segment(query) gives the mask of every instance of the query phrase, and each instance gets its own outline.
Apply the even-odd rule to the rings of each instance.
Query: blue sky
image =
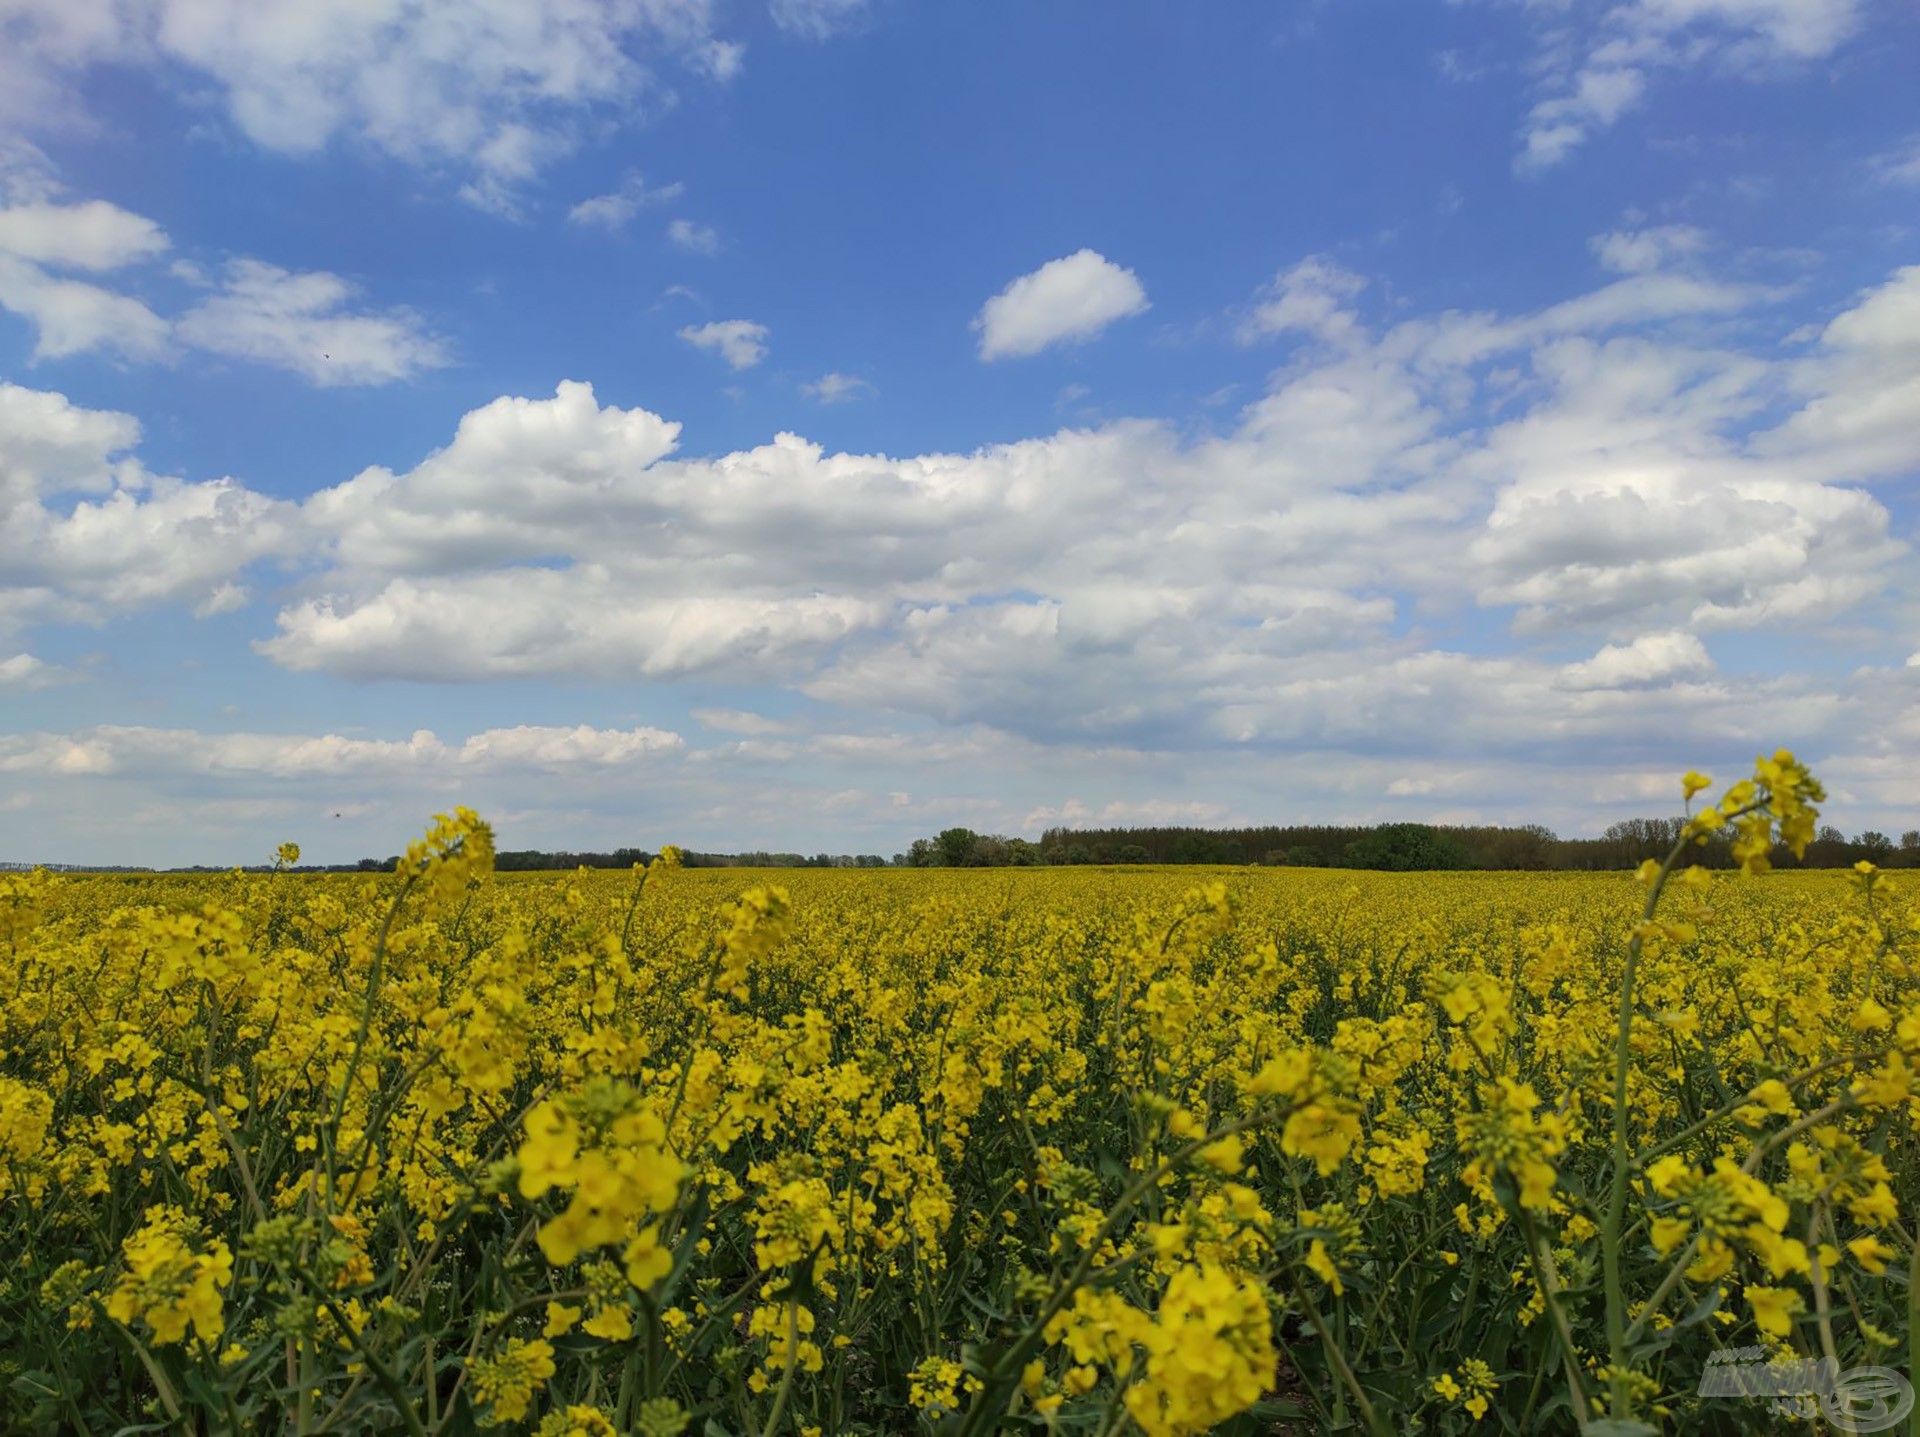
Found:
[[[1920,827],[1920,646],[1913,549],[1920,429],[1920,16],[1877,0],[1622,0],[945,6],[881,0],[240,5],[229,0],[0,1],[0,859],[184,862],[254,859],[289,836],[323,859],[392,851],[435,809],[465,801],[494,817],[508,846],[650,843],[887,851],[948,822],[1029,834],[1050,823],[1402,818],[1544,820],[1569,833],[1673,805],[1673,773],[1790,743],[1828,776],[1843,827]]]

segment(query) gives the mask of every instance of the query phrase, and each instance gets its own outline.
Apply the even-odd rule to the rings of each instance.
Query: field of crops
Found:
[[[1920,893],[1905,874],[1689,874],[1685,860],[1637,875],[1391,875],[1282,870],[689,871],[665,859],[636,874],[491,876],[486,829],[465,813],[439,823],[392,875],[0,878],[0,1252],[0,1429],[18,1431],[691,1433],[1558,1430],[1607,1432],[1778,1430],[1767,1402],[1695,1396],[1714,1354],[1753,1346],[1911,1371],[1920,1030]],[[1736,819],[1749,846],[1810,831],[1812,789],[1795,765],[1767,763],[1700,825]]]

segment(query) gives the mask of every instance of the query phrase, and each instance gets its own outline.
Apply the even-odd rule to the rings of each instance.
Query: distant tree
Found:
[[[1550,867],[1558,840],[1551,830],[1537,824],[1494,829],[1476,835],[1473,847],[1478,867],[1501,870],[1534,870]]]
[[[964,827],[952,827],[942,831],[935,840],[944,866],[955,867],[969,866],[974,860],[974,853],[980,837],[973,831]]]
[[[1133,865],[1146,864],[1151,861],[1149,853],[1144,846],[1136,843],[1123,845],[1117,852],[1116,862]]]
[[[1647,858],[1664,858],[1678,839],[1684,821],[1680,818],[1642,818],[1621,821],[1609,826],[1601,837],[1608,851],[1609,866],[1633,867]]]
[[[1008,840],[998,835],[976,835],[965,861],[966,866],[997,867],[1007,866],[1010,860],[1010,851]]]
[[[1893,852],[1894,846],[1893,841],[1884,833],[1874,830],[1869,830],[1861,833],[1855,841],[1855,846],[1862,851],[1862,856],[1871,862],[1882,863]]]
[[[1470,868],[1473,856],[1456,838],[1428,825],[1413,823],[1385,824],[1347,846],[1345,856],[1348,866],[1391,871],[1420,871]]]
[[[1168,861],[1185,864],[1236,864],[1244,862],[1244,851],[1238,842],[1215,834],[1195,830],[1182,833],[1173,843]]]
[[[1812,842],[1808,845],[1803,860],[1806,867],[1842,867],[1850,865],[1853,860],[1854,849],[1842,831],[1831,824],[1819,826]]]

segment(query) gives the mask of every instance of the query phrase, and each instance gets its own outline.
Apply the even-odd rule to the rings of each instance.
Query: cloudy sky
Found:
[[[959,5],[877,0],[0,0],[0,860],[253,861],[289,837],[323,860],[394,851],[436,809],[463,800],[496,819],[505,846],[652,844],[884,852],[946,823],[1033,834],[1049,823],[1391,818],[1541,820],[1571,834],[1675,804],[1674,773],[1696,765],[1730,778],[1758,747],[1795,746],[1828,778],[1843,827],[1920,827],[1920,14],[1901,0],[1337,0]]]

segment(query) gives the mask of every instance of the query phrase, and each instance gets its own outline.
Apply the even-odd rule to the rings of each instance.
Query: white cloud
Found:
[[[404,379],[447,362],[444,348],[410,311],[357,312],[349,307],[355,287],[334,274],[322,272],[295,273],[259,261],[242,259],[229,264],[221,289],[186,312],[176,325],[181,340],[207,351],[288,369],[321,386],[375,384]]]
[[[737,319],[711,322],[696,326],[686,326],[679,330],[679,337],[697,349],[720,355],[734,370],[743,370],[757,365],[766,357],[768,330],[763,324]]]
[[[1538,7],[1548,29],[1539,65],[1548,92],[1528,114],[1516,168],[1536,173],[1564,162],[1575,150],[1640,104],[1650,84],[1664,71],[1689,66],[1758,78],[1830,57],[1858,29],[1864,0],[1604,0],[1582,13],[1555,6]]]
[[[856,22],[865,12],[868,0],[771,0],[769,8],[775,23],[783,30],[812,39],[824,39]]]
[[[718,232],[711,226],[696,223],[684,218],[674,218],[669,224],[666,231],[667,239],[676,247],[689,252],[707,255],[717,254],[720,245]]]
[[[803,393],[823,404],[841,403],[871,395],[876,388],[864,378],[834,371],[828,373],[814,381],[803,383],[800,387]]]
[[[1333,262],[1315,255],[1280,273],[1258,296],[1254,307],[1241,323],[1239,334],[1243,343],[1287,332],[1304,332],[1329,341],[1341,341],[1356,333],[1358,321],[1347,305],[1365,288],[1365,279]]]
[[[1714,665],[1705,647],[1697,637],[1684,631],[1668,631],[1640,636],[1629,643],[1605,646],[1589,659],[1563,666],[1560,673],[1561,686],[1578,690],[1641,688],[1682,680],[1703,678],[1713,672]]]
[[[137,421],[125,414],[80,408],[61,394],[28,389],[0,380],[0,507],[36,500],[43,495],[102,490],[112,485],[115,466],[114,456],[134,447],[141,432]]]
[[[5,19],[5,59],[0,61],[0,119],[42,124],[74,118],[75,77],[99,66],[140,66],[168,77],[179,74],[215,99],[235,127],[256,144],[276,152],[304,156],[344,138],[415,164],[462,166],[470,176],[462,193],[489,208],[511,208],[514,191],[552,157],[571,147],[577,125],[596,113],[624,114],[662,85],[657,73],[664,60],[722,79],[739,69],[740,49],[713,35],[713,0],[622,0],[588,4],[543,0],[512,4],[459,0],[427,5],[320,3],[263,6],[244,0],[16,0]]]
[[[705,727],[718,732],[756,736],[765,736],[791,732],[793,725],[756,713],[731,708],[697,708],[692,711],[692,716]]]
[[[1094,827],[1224,826],[1236,821],[1236,814],[1225,803],[1176,799],[1116,800],[1096,805],[1070,798],[1055,804],[1043,804],[1030,809],[1021,820],[1021,831],[1031,833],[1055,826]],[[1241,817],[1240,821],[1255,821]]]
[[[1414,317],[1376,333],[1352,306],[1302,312],[1308,346],[1225,435],[1184,442],[1169,426],[1133,421],[958,454],[832,455],[794,436],[710,459],[677,457],[678,428],[654,414],[600,405],[587,385],[563,385],[551,400],[501,400],[467,417],[451,445],[405,475],[376,469],[312,498],[301,514],[329,559],[262,649],[284,665],[364,676],[490,677],[572,673],[664,679],[695,673],[740,674],[862,711],[876,707],[1043,736],[1200,735],[1240,743],[1262,734],[1316,732],[1322,717],[1274,720],[1272,696],[1345,698],[1379,716],[1366,675],[1484,680],[1594,709],[1631,664],[1692,660],[1668,633],[1819,623],[1884,593],[1906,552],[1879,501],[1837,479],[1824,453],[1779,454],[1748,432],[1800,373],[1794,363],[1697,346],[1666,327],[1766,304],[1766,293],[1653,271],[1526,314]],[[1583,665],[1514,664],[1481,674],[1465,655],[1420,655],[1403,636],[1402,594],[1422,611],[1507,610],[1520,631],[1593,630],[1614,641]],[[1828,327],[1833,354],[1874,353],[1901,342],[1899,275]]]
[[[1920,185],[1920,135],[1914,135],[1870,160],[1870,167],[1875,176],[1885,183],[1897,185]]]
[[[50,621],[98,622],[122,613],[161,604],[218,607],[239,572],[261,558],[290,552],[296,543],[300,517],[295,506],[261,496],[228,478],[199,484],[151,474],[125,454],[138,440],[139,426],[127,415],[78,408],[63,396],[0,383],[0,602],[0,630]],[[67,501],[74,494],[97,496]]]
[[[103,201],[67,202],[58,199],[62,188],[46,158],[30,146],[15,145],[0,153],[0,190],[9,202],[0,212],[0,306],[23,316],[37,328],[35,359],[55,359],[99,349],[132,359],[155,360],[168,352],[168,323],[139,300],[93,282],[54,273],[63,269],[95,273],[125,268],[165,252],[168,238],[155,222]]]
[[[375,740],[327,734],[206,733],[190,729],[102,726],[73,733],[0,736],[0,773],[39,773],[71,777],[152,776],[168,774],[245,775],[284,780],[347,776],[410,776],[450,770],[464,773],[622,766],[682,747],[680,735],[662,729],[602,730],[583,725],[571,728],[522,726],[481,731],[452,746],[425,729],[404,740]]]
[[[168,349],[169,326],[141,301],[88,282],[54,276],[35,265],[0,253],[0,306],[26,318],[36,327],[35,359],[57,359],[92,350],[105,350],[133,359],[148,360],[160,358]]]
[[[836,454],[788,433],[732,453],[684,454],[679,426],[647,410],[604,404],[584,383],[480,406],[411,470],[369,469],[292,506],[231,481],[156,480],[129,457],[133,421],[0,387],[0,616],[13,629],[167,603],[208,610],[245,602],[270,562],[288,565],[265,658],[291,669],[370,679],[597,679],[751,693],[781,714],[794,694],[866,731],[826,736],[701,709],[714,741],[690,758],[727,799],[730,834],[811,821],[829,799],[884,825],[963,799],[987,755],[1040,774],[1021,805],[980,797],[982,824],[1016,826],[1038,796],[1089,792],[1063,769],[1097,751],[1147,765],[1250,752],[1328,802],[1374,803],[1411,773],[1453,804],[1475,801],[1525,765],[1573,767],[1625,795],[1679,730],[1740,746],[1897,729],[1915,670],[1815,682],[1714,667],[1701,639],[1735,628],[1819,640],[1834,619],[1891,636],[1910,553],[1864,478],[1899,472],[1913,277],[1903,270],[1844,307],[1797,356],[1770,337],[1791,329],[1772,293],[1653,268],[1528,312],[1410,314],[1382,327],[1358,282],[1339,281],[1335,303],[1282,317],[1300,340],[1285,367],[1217,433],[1131,419],[960,453]],[[1211,793],[1150,776],[1101,792],[1130,802],[1235,800],[1224,756]],[[758,764],[808,770],[775,796],[717,777]],[[1552,635],[1557,663],[1487,628]],[[905,818],[883,795],[914,792]]]
[[[22,315],[36,327],[35,359],[57,359],[94,350],[150,362],[170,357],[178,343],[292,370],[320,385],[381,383],[404,378],[447,361],[443,347],[408,310],[357,311],[350,307],[355,288],[338,276],[322,272],[296,274],[252,258],[230,261],[218,286],[190,259],[171,265],[174,276],[210,293],[176,320],[164,319],[138,297],[54,270],[116,271],[154,259],[169,249],[167,236],[155,222],[103,201],[54,202],[62,187],[36,151],[8,168],[8,157],[0,154],[0,188],[18,201],[0,210],[0,306]]]
[[[1707,247],[1707,235],[1697,227],[1682,225],[1667,225],[1612,232],[1595,237],[1591,243],[1594,253],[1604,268],[1623,274],[1639,274],[1665,268],[1677,260],[1682,260],[1701,253]]]
[[[42,660],[31,654],[23,652],[0,660],[0,690],[33,691],[56,685],[73,677],[70,671]]]
[[[0,252],[54,268],[69,268],[97,271],[115,269],[162,254],[168,247],[167,236],[155,222],[98,199],[75,204],[27,203],[0,210]]]
[[[672,202],[684,193],[684,185],[678,182],[651,188],[647,187],[638,172],[629,174],[617,190],[580,201],[569,210],[568,219],[572,224],[617,230],[623,227],[644,207]]]
[[[885,609],[871,600],[828,594],[768,600],[724,594],[645,601],[623,582],[592,569],[561,573],[531,569],[418,582],[398,578],[349,608],[314,600],[280,611],[278,635],[260,644],[261,651],[292,670],[328,670],[361,678],[473,679],[583,674],[614,678],[666,679],[723,669],[764,681],[777,676],[781,666],[881,621]],[[609,612],[582,613],[581,605],[603,605]]]
[[[1115,321],[1141,313],[1149,307],[1145,292],[1136,275],[1089,249],[1083,249],[1015,279],[984,305],[973,325],[980,333],[979,355],[983,360],[1030,355],[1057,343],[1086,340],[1098,334]]]
[[[1907,477],[1920,473],[1920,264],[1902,268],[1824,328],[1817,353],[1794,369],[1792,379],[1804,402],[1801,408],[1758,442],[1761,452],[1790,460],[1798,471],[1825,478],[1869,479]]]

